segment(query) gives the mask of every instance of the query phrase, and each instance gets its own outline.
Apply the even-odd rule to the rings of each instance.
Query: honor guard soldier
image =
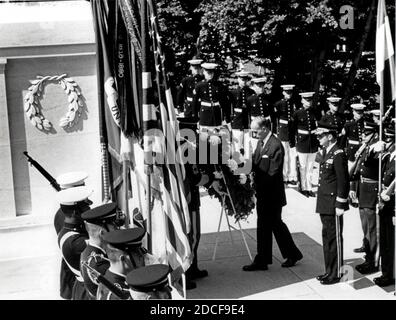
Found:
[[[192,75],[184,78],[181,82],[178,89],[177,96],[177,104],[179,112],[184,112],[184,117],[188,118],[193,116],[193,111],[192,105],[193,99],[193,93],[196,85],[204,79],[202,72],[201,63],[204,61],[200,59],[193,59],[188,61]]]
[[[380,123],[380,109],[375,109],[368,112],[371,114],[372,118],[372,122],[376,123],[379,127]]]
[[[75,277],[73,273],[62,258],[61,264],[60,277],[60,296],[64,299],[70,300],[71,299],[73,284],[74,286]],[[56,180],[62,190],[71,188],[85,185],[85,181],[88,176],[87,172],[71,172],[63,174],[57,177]],[[59,208],[56,213],[54,219],[54,227],[58,236],[62,229],[64,224],[65,216],[61,208]]]
[[[255,94],[255,91],[248,86],[248,83],[250,79],[250,74],[244,71],[240,71],[236,73],[238,80],[238,88],[231,91],[231,99],[232,105],[231,118],[232,140],[232,144],[235,151],[240,152],[241,150],[245,150],[244,146],[245,136],[245,130],[248,130],[250,125],[250,121],[248,105],[248,98]]]
[[[200,127],[217,127],[222,125],[223,121],[230,122],[230,94],[226,86],[214,78],[215,76],[215,71],[218,65],[214,63],[202,63],[204,81],[198,83],[194,90],[193,105],[193,116],[199,119],[199,123]]]
[[[359,104],[352,104],[351,106],[353,114],[353,120],[345,124],[343,129],[341,133],[340,146],[345,148],[346,153],[348,161],[348,165],[349,171],[355,160],[355,156],[356,152],[362,144],[363,133],[364,127],[364,118],[363,118],[365,106],[366,105],[358,103]]]
[[[342,239],[343,217],[344,212],[349,209],[348,200],[349,184],[349,180],[346,155],[343,150],[337,144],[337,133],[338,127],[320,120],[316,134],[322,149],[318,154],[320,166],[316,211],[320,216],[322,224],[322,229],[323,249],[325,265],[325,273],[316,278],[324,285],[329,285],[339,282],[341,277],[341,269],[343,258],[343,243]]]
[[[315,92],[305,92],[301,93],[303,108],[295,112],[293,116],[293,127],[296,137],[296,148],[299,162],[301,179],[301,185],[302,193],[308,197],[316,197],[312,190],[312,186],[311,177],[315,160],[316,153],[318,150],[318,141],[315,135],[315,131],[317,127],[317,122],[316,115],[312,107],[312,99]]]
[[[385,138],[384,140],[386,144],[382,160],[383,160],[383,171],[382,184],[383,186],[379,208],[380,224],[380,246],[381,268],[382,274],[380,277],[374,278],[374,283],[379,286],[382,287],[388,286],[394,284],[395,278],[394,260],[395,250],[395,167],[395,131],[393,127],[387,127],[384,134]]]
[[[136,269],[132,271],[127,274],[127,282],[130,289],[130,294],[133,300],[172,299],[171,289],[169,283],[168,276],[170,272],[170,266],[163,264],[155,264],[143,267]]]
[[[269,101],[270,101],[268,96],[265,91],[265,86],[267,79],[266,77],[261,77],[259,78],[253,78],[252,81],[256,86],[258,91],[257,94],[252,95],[248,100],[248,105],[250,117],[250,122],[256,117],[262,117],[271,122],[271,127],[274,128],[272,124],[274,120],[274,112],[272,107]]]
[[[337,128],[337,136],[341,135],[341,132],[344,127],[345,123],[345,119],[343,115],[340,113],[338,111],[341,98],[337,97],[329,97],[327,98],[329,109],[323,117],[322,116],[321,122],[330,123],[328,124],[335,125]]]
[[[103,235],[103,239],[106,244],[106,251],[108,258],[110,261],[110,266],[105,274],[105,278],[125,293],[121,300],[126,300],[130,299],[129,290],[126,280],[127,273],[137,268],[150,264],[158,263],[154,257],[148,254],[146,249],[141,246],[143,237],[145,236],[145,230],[137,227],[136,228],[120,230],[116,230],[108,232]],[[120,297],[117,296],[112,292],[104,284],[100,283],[97,292],[97,300],[120,300]]]
[[[358,198],[360,217],[364,236],[363,243],[364,252],[366,253],[365,258],[365,262],[356,266],[356,270],[363,274],[369,274],[377,271],[376,260],[377,247],[376,218],[376,207],[378,198],[379,154],[376,150],[378,139],[378,125],[367,121],[364,126],[363,139],[363,144],[356,154],[356,162],[351,171],[351,179],[356,181],[355,185],[351,187],[350,198]]]
[[[101,274],[105,273],[109,267],[110,263],[105,250],[105,245],[102,238],[104,233],[117,229],[121,226],[125,220],[117,214],[117,203],[108,203],[84,212],[81,217],[85,222],[86,229],[89,235],[89,238],[87,246],[81,255],[80,262],[80,268],[82,276],[84,280],[84,285],[92,300],[96,299],[98,283],[94,276],[86,266],[93,268]]]
[[[58,236],[58,244],[61,251],[62,257],[69,269],[73,272],[75,279],[73,286],[71,300],[88,300],[89,298],[84,286],[84,281],[81,274],[80,265],[80,260],[81,254],[85,249],[87,244],[88,236],[82,219],[81,214],[90,209],[89,205],[88,198],[92,193],[92,190],[84,186],[80,187],[76,187],[60,191],[57,195],[58,200],[65,217],[64,225]]]
[[[282,93],[284,98],[274,104],[274,108],[277,121],[276,126],[278,137],[281,141],[285,151],[285,155],[283,171],[283,179],[285,183],[297,184],[296,158],[295,139],[292,126],[293,115],[297,109],[296,105],[292,100],[292,92],[295,85],[291,84],[281,85],[283,91]]]

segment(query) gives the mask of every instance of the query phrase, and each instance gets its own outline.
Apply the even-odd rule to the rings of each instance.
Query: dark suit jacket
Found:
[[[253,157],[253,169],[255,178],[254,178],[256,189],[257,200],[266,202],[266,206],[286,206],[286,198],[284,186],[282,170],[283,170],[284,150],[280,140],[271,134],[271,136],[263,149],[261,148],[262,140],[259,141]]]

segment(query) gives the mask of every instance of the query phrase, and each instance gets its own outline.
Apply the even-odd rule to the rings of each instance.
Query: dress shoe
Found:
[[[353,251],[353,252],[358,253],[364,253],[365,251],[365,247],[363,246],[359,248],[355,248]]]
[[[301,260],[304,257],[302,256],[304,255],[300,254],[295,258],[287,258],[287,260],[281,264],[282,267],[287,268],[291,267],[295,265],[297,261]]]
[[[316,197],[315,193],[312,191],[308,191],[308,195],[311,197]]]
[[[308,198],[309,198],[309,192],[305,190],[299,192],[301,193],[301,194]]]
[[[374,264],[369,262],[365,262],[365,263],[356,266],[355,269],[362,274],[369,274],[377,272],[379,269]]]
[[[243,271],[249,271],[264,270],[268,270],[268,268],[267,264],[259,264],[255,262],[251,263],[253,264],[243,266]]]
[[[288,184],[296,186],[294,185],[297,185],[297,181],[293,180],[289,181],[288,180]]]
[[[186,290],[191,290],[196,288],[197,287],[196,283],[190,280],[187,280],[186,283]]]
[[[323,285],[328,285],[335,284],[340,282],[340,278],[337,277],[333,278],[331,278],[327,277],[323,279],[319,282]]]
[[[381,287],[384,287],[392,285],[395,283],[395,279],[389,278],[382,275],[383,276],[378,277],[373,280],[375,284]]]
[[[315,278],[319,281],[322,281],[323,280],[329,276],[326,272],[325,274],[320,275]]]
[[[196,279],[206,277],[208,276],[208,271],[206,270],[201,270],[197,268],[198,269],[189,269],[187,272],[187,276],[191,279]]]

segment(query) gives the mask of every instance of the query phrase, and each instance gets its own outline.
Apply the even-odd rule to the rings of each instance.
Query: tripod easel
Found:
[[[237,221],[238,225],[238,229],[231,225],[229,219],[228,215],[225,211],[225,205],[226,197],[228,197],[230,201],[232,206],[233,212],[236,212],[235,208],[234,203],[230,194],[228,186],[223,172],[220,168],[225,186],[226,186],[226,192],[222,194],[222,207],[217,231],[215,245],[212,260],[214,261],[216,257],[219,235],[223,214],[225,214],[229,231],[230,236],[232,244],[234,244],[233,238],[232,235],[232,230],[230,229],[239,230],[240,231],[246,248],[251,261],[253,261],[253,259],[248,245],[245,237],[245,233],[242,229],[240,222],[241,221]],[[254,240],[255,240],[253,237],[248,234],[246,234],[250,237]]]

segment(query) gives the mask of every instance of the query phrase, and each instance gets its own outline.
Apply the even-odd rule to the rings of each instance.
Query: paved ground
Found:
[[[383,289],[373,285],[372,279],[380,273],[364,276],[354,271],[353,266],[363,261],[363,254],[356,254],[351,250],[361,244],[362,234],[357,209],[350,210],[345,216],[344,224],[345,260],[348,281],[330,286],[321,286],[314,277],[323,272],[323,262],[321,242],[321,226],[319,218],[314,212],[316,199],[303,197],[293,189],[287,189],[288,204],[283,213],[284,220],[293,234],[293,238],[304,255],[304,259],[292,268],[281,268],[280,264],[283,260],[276,244],[274,244],[274,260],[268,271],[244,272],[240,268],[251,261],[239,230],[232,230],[232,239],[227,227],[226,221],[223,217],[220,234],[217,230],[221,209],[217,200],[204,195],[202,202],[202,235],[199,253],[200,267],[209,270],[209,277],[197,281],[198,287],[188,292],[188,297],[192,299],[360,299],[396,299],[393,294],[394,285]],[[52,225],[45,224],[40,226],[14,229],[0,228],[0,299],[59,299],[58,290],[60,258],[56,242],[56,236]],[[255,251],[255,213],[247,221],[242,223],[242,228],[253,256]],[[212,260],[217,236],[218,242],[215,260]],[[230,218],[231,225],[238,228]]]

